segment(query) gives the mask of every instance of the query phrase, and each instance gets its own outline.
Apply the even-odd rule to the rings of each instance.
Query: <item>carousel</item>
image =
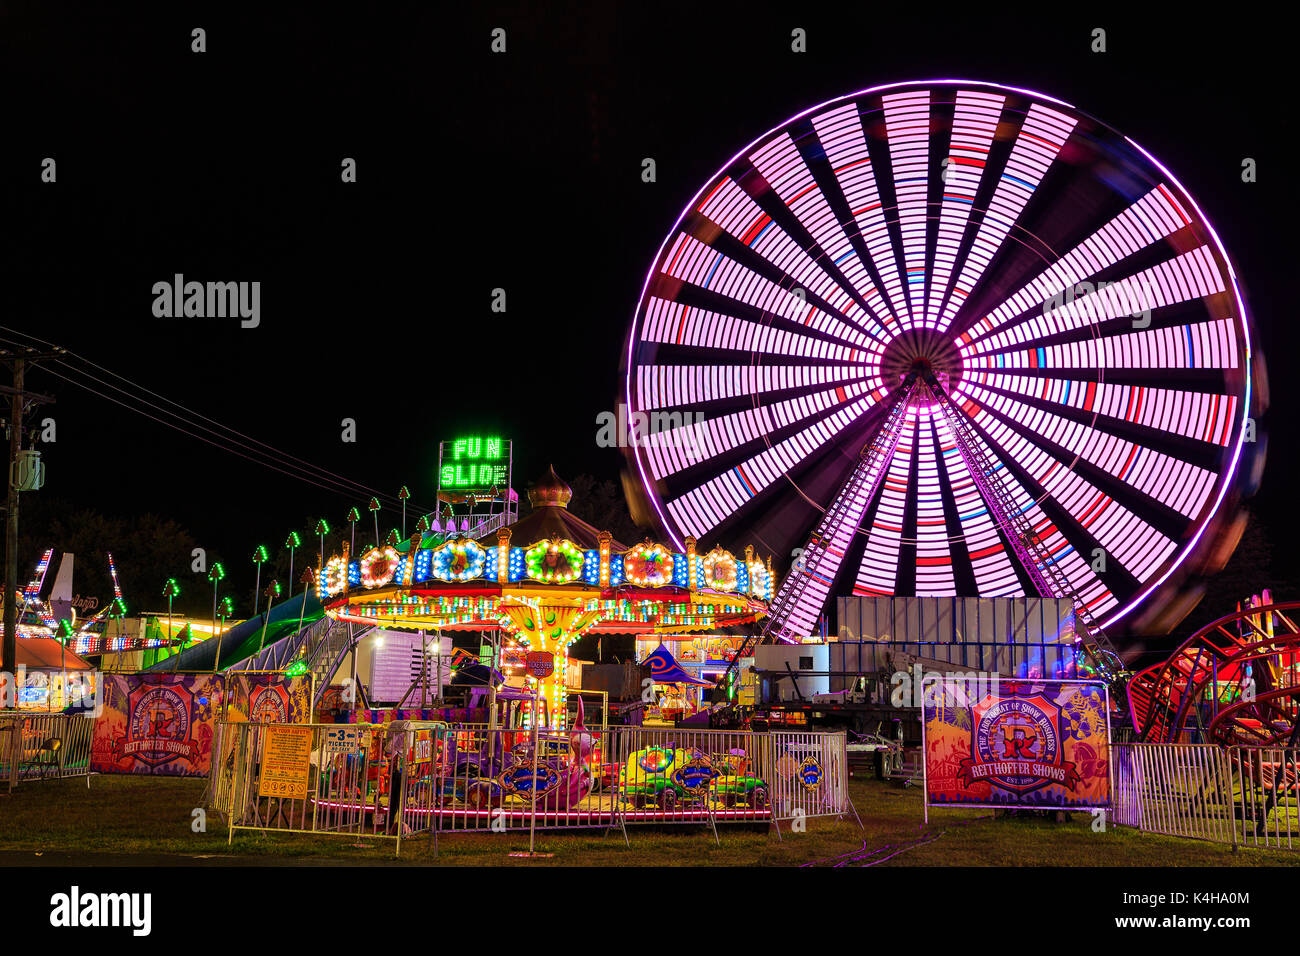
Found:
[[[354,558],[347,550],[326,560],[317,577],[317,593],[328,615],[338,620],[393,629],[490,632],[527,648],[530,673],[526,681],[559,729],[566,724],[566,677],[568,648],[586,634],[628,634],[647,637],[710,633],[764,618],[775,590],[771,559],[758,560],[751,545],[740,556],[718,547],[700,555],[695,538],[687,537],[681,553],[649,539],[628,547],[568,511],[573,490],[551,470],[528,491],[531,513],[484,538],[435,536],[419,530],[408,540],[370,548]]]

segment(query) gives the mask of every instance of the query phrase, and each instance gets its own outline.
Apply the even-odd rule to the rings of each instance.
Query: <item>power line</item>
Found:
[[[373,497],[395,510],[401,510],[400,499],[328,470],[236,430],[174,401],[76,353],[62,349],[66,356],[105,373],[184,412],[184,414],[160,406],[111,382],[106,381],[67,361],[58,362],[70,373],[87,378],[130,399],[125,401],[97,390],[78,378],[71,378],[48,367],[50,374],[97,396],[205,443],[271,469],[288,477],[303,481],[323,490],[343,495]],[[151,414],[132,402],[138,402],[157,412],[215,436],[215,440],[196,433],[174,421]],[[41,338],[0,325],[4,331],[46,344],[52,344]],[[408,500],[412,511],[416,514],[434,510]],[[209,422],[230,435],[189,419],[187,415]],[[16,346],[28,347],[21,342],[0,338]],[[252,454],[231,446],[232,441]]]
[[[352,480],[307,461],[277,447],[256,439],[185,406],[79,354],[65,349],[66,355],[122,381],[138,391],[151,395],[160,400],[179,409],[187,415],[202,419],[243,440],[242,444],[255,452],[248,443],[260,446],[281,457],[296,462],[317,473],[317,477],[328,476],[343,485],[348,485],[397,507],[398,500],[391,495]],[[138,398],[135,394],[69,365],[75,371],[133,398]],[[0,326],[5,331],[47,344],[52,344],[36,336],[7,327]],[[145,404],[163,413],[184,419],[182,415],[139,398]],[[229,441],[228,437],[195,422],[187,421],[191,425],[203,429]]]
[[[69,379],[65,376],[59,376],[65,380],[99,396],[115,402],[185,434],[203,441],[252,461],[274,467],[267,462],[243,453],[234,448],[206,438],[202,435],[190,431],[173,422],[161,419],[129,404],[97,391],[79,380]],[[339,480],[308,472],[302,476],[302,480],[310,481],[325,489],[353,495],[360,494],[369,494],[370,489],[345,480]],[[122,394],[133,397],[128,391],[96,377],[85,371],[63,362],[57,363],[77,375],[84,376],[95,382]],[[169,415],[197,428],[216,436],[220,439],[224,437],[219,432],[185,420],[182,416],[142,400],[143,404],[165,415]],[[277,463],[306,473],[307,469],[280,461]],[[291,477],[300,477],[291,472],[276,468],[276,470]],[[322,480],[338,487],[329,487],[319,484],[316,479]],[[391,504],[398,500],[385,495],[381,500],[386,500]],[[253,453],[269,456],[250,448]]]

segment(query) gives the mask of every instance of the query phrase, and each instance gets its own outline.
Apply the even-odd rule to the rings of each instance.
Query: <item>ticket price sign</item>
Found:
[[[309,791],[310,759],[312,748],[313,733],[311,728],[272,725],[265,728],[263,735],[259,796],[287,799],[305,799]]]
[[[343,725],[326,730],[324,745],[326,759],[342,754],[352,754],[362,752],[365,748],[360,729],[354,726]]]
[[[528,674],[534,678],[543,679],[551,676],[554,671],[554,653],[544,651],[533,651],[526,654],[525,665]]]

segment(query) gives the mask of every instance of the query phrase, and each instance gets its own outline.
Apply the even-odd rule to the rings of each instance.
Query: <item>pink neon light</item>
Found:
[[[875,86],[813,106],[749,143],[700,189],[664,238],[638,297],[637,322],[657,268],[839,341],[842,346],[728,316],[662,303],[628,339],[627,369],[637,368],[639,394],[648,388],[662,407],[713,401],[721,394],[780,389],[775,377],[760,386],[736,366],[702,379],[702,367],[634,365],[638,340],[750,351],[757,335],[774,354],[853,360],[845,349],[860,346],[864,375],[844,395],[832,427],[861,412],[861,388],[877,389],[881,352],[867,344],[901,316],[917,325],[947,327],[1078,119],[1032,104],[976,238],[961,274],[950,283],[957,257],[945,251],[924,263],[925,232],[905,232],[899,253],[910,270],[925,268],[927,283],[908,288],[888,273],[894,249],[884,229],[880,256],[867,229],[880,221],[879,197],[854,101],[884,91],[911,87],[959,85],[1017,93],[1078,112],[1071,104],[1034,91],[979,81],[938,80]],[[966,356],[968,388],[952,392],[959,405],[971,397],[1023,424],[1030,406],[1010,399],[1010,392],[1228,446],[1230,422],[1250,407],[1250,327],[1237,278],[1218,234],[1179,181],[1140,145],[1125,137],[1172,185],[1153,190],[968,330],[958,346]],[[1143,585],[1135,597],[1100,623],[1105,626],[1126,615],[1184,563],[1222,503],[1241,459],[1245,427],[1239,429],[1227,468],[1215,474],[1116,438],[1094,427],[1079,437],[1060,417],[1035,411],[1042,438],[1132,481],[1139,492],[1186,515],[1197,511],[1217,482],[1213,504],[1182,549],[990,414],[978,419],[1000,452],[1009,454],[1095,536],[1102,533],[1122,551]],[[1034,348],[1043,336],[1118,317],[1131,276],[1105,295],[1040,316],[1027,316],[1038,293],[1086,263],[1089,275],[1189,224],[1188,207],[1208,231],[1232,285],[1238,319],[1165,327]],[[816,422],[667,503],[650,496],[670,539],[683,546],[677,531],[706,532],[826,441]],[[1244,395],[1238,396],[1042,377],[1023,380],[1022,371],[1080,368],[1244,368]],[[845,256],[836,266],[874,313],[865,310],[723,174],[746,154],[784,201],[807,224],[824,250]],[[862,234],[869,261],[887,287],[876,288],[789,140],[772,134],[815,112],[813,123]],[[680,233],[681,223],[696,208],[855,324],[856,330],[811,303],[795,302],[745,266]],[[817,414],[818,398],[812,395],[716,419],[703,426],[711,460],[766,435],[755,429],[800,425]],[[1201,248],[1143,273],[1154,295],[1153,308],[1213,293],[1219,265]],[[920,438],[918,495],[935,496],[940,459],[965,504],[971,488],[948,456],[935,457],[951,437],[936,423],[937,448]],[[1064,555],[1061,566],[1096,612],[1117,603],[1076,554]],[[928,152],[931,139],[889,135],[896,179]],[[635,455],[641,480],[650,488],[647,466],[660,478],[692,463],[670,449]],[[1050,551],[1067,549],[1065,538],[1016,484]],[[913,117],[905,108],[928,95],[918,89],[884,98],[899,109],[889,122],[928,118],[928,105]],[[952,240],[964,232],[963,210],[946,198],[938,231]],[[951,152],[977,162],[980,142],[955,124]],[[1006,554],[972,548],[980,594],[987,593],[979,562],[1006,561]],[[900,220],[917,214],[916,197],[899,187]],[[1183,415],[1176,417],[1164,395],[1177,396]],[[776,365],[765,372],[788,377],[794,370]],[[958,99],[978,102],[980,94],[963,90]],[[971,540],[976,529],[962,519],[962,532]],[[918,539],[937,539],[935,531],[918,532]],[[632,407],[632,374],[624,396]],[[1234,333],[1241,326],[1241,355]],[[1155,581],[1146,577],[1167,565]]]

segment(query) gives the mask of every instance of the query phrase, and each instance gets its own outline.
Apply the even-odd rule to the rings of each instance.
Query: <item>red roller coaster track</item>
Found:
[[[1168,660],[1137,673],[1128,683],[1130,710],[1138,739],[1150,742],[1177,741],[1187,732],[1199,732],[1204,739],[1226,746],[1289,746],[1300,742],[1300,629],[1285,612],[1300,610],[1300,602],[1287,602],[1240,609],[1200,629],[1179,647]],[[1271,615],[1279,631],[1268,634],[1259,624]]]

